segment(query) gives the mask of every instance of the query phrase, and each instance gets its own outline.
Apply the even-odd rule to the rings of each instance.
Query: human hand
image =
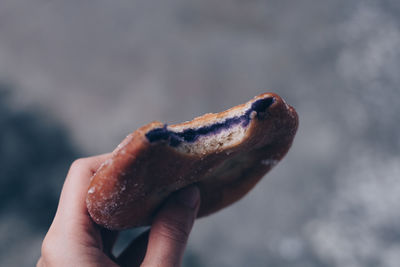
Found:
[[[117,257],[112,256],[112,249],[118,235],[118,231],[111,231],[100,227],[92,221],[87,211],[85,200],[90,179],[102,162],[109,158],[110,153],[98,156],[80,159],[74,162],[71,166],[63,186],[56,214],[48,232],[42,244],[41,256],[37,263],[37,267],[66,266],[140,266],[144,267],[155,266],[180,266],[188,237],[198,212],[200,201],[200,195],[197,187],[191,186],[173,194],[164,204],[155,216],[151,229],[138,237]]]

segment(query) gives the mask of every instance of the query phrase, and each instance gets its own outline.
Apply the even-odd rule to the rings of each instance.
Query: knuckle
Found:
[[[51,232],[51,229],[45,237],[42,243],[41,248],[40,266],[60,266],[59,263],[64,261],[65,260],[65,256],[60,249],[59,243],[60,244],[64,244],[64,249],[68,251],[67,247],[69,247],[68,242],[65,242],[65,237],[56,232]]]
[[[46,266],[42,257],[40,257],[36,265],[36,267],[45,267]]]
[[[86,165],[87,160],[84,158],[79,158],[75,160],[71,163],[70,170],[74,170],[79,169],[82,167]]]
[[[160,225],[159,232],[160,235],[168,239],[181,244],[185,244],[190,233],[190,228],[187,222],[170,217],[166,217]]]
[[[47,259],[53,254],[54,246],[51,245],[51,242],[50,242],[45,238],[42,244],[41,249],[41,256],[42,260]]]

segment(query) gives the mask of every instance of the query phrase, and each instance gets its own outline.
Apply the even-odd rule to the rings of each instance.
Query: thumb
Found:
[[[200,200],[200,193],[198,188],[194,186],[189,186],[189,187],[174,193],[164,206],[155,217],[151,228],[147,250],[142,266],[164,266],[168,267],[176,266],[180,266],[187,241],[199,208]]]

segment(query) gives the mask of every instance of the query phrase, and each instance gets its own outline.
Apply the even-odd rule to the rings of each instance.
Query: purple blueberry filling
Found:
[[[161,128],[157,128],[150,131],[145,134],[149,142],[154,142],[163,140],[168,141],[170,146],[176,147],[182,142],[194,142],[201,136],[211,134],[215,134],[220,132],[225,129],[228,129],[233,126],[240,124],[245,127],[249,124],[250,120],[251,120],[250,115],[252,111],[256,111],[256,117],[260,120],[260,114],[266,111],[275,101],[275,97],[266,98],[255,101],[249,109],[243,115],[230,118],[227,118],[225,121],[216,123],[206,126],[195,129],[187,129],[181,132],[176,133],[167,129],[167,123]]]

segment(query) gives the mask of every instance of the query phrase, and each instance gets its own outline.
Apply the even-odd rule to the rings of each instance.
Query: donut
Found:
[[[87,209],[94,222],[108,229],[119,230],[135,227],[150,225],[157,210],[166,198],[173,192],[193,184],[198,186],[201,196],[201,202],[198,217],[209,215],[239,200],[255,186],[260,179],[284,157],[291,145],[298,127],[298,117],[294,108],[286,104],[282,98],[273,93],[264,93],[245,103],[216,114],[209,113],[184,123],[169,125],[156,121],[143,126],[126,137],[112,153],[111,157],[102,164],[92,177],[86,199]]]

